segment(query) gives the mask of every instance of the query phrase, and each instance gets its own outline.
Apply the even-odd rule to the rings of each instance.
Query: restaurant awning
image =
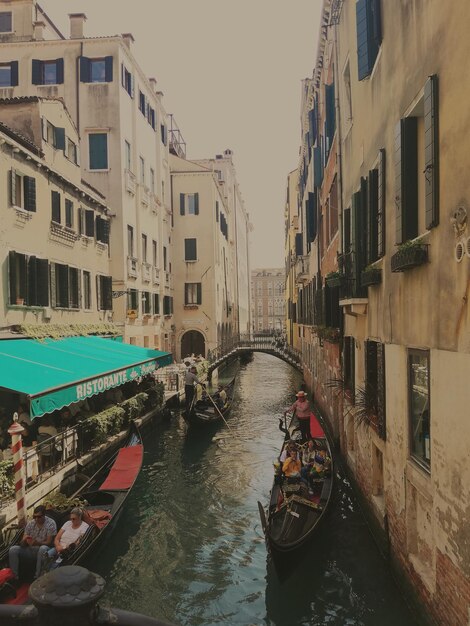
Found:
[[[172,354],[123,343],[95,336],[79,336],[60,339],[46,339],[39,341],[30,339],[0,340],[0,387],[27,395],[31,402],[31,417],[37,417],[138,378],[172,362]]]

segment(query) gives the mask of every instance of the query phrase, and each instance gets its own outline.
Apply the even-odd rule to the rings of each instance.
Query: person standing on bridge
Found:
[[[203,383],[198,379],[197,374],[197,369],[194,365],[187,369],[185,376],[185,406],[187,413],[191,408],[191,404],[192,406],[195,391],[194,384],[199,384],[203,385]]]
[[[298,420],[303,442],[307,441],[310,437],[310,417],[312,410],[305,391],[301,390],[296,393],[297,400],[284,412],[284,416],[289,412],[295,412]]]

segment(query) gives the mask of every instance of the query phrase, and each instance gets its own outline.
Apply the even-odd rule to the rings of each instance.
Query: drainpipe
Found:
[[[335,100],[335,111],[337,123],[336,127],[337,139],[338,187],[338,197],[339,201],[338,205],[338,219],[339,241],[338,248],[339,254],[343,254],[343,229],[342,225],[343,211],[343,192],[342,169],[342,148],[341,125],[341,113],[339,103],[339,77],[338,54],[338,47],[337,30],[338,24],[333,24],[334,32],[335,60],[335,73],[337,76],[338,80],[335,80],[336,89]]]
[[[79,76],[80,66],[80,59],[83,55],[83,40],[80,44],[80,54],[76,60],[76,117],[77,131],[79,139],[81,139],[80,132],[80,121],[79,94],[80,80]]]

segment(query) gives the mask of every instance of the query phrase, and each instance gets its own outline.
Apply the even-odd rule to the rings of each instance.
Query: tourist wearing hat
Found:
[[[310,416],[312,411],[305,391],[301,390],[296,393],[297,400],[284,412],[284,416],[289,412],[295,412],[297,418],[299,422],[299,425],[302,437],[302,441],[307,441],[310,437]]]

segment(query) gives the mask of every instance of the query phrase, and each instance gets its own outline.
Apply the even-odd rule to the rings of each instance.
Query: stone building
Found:
[[[285,273],[283,268],[264,268],[262,269],[254,269],[251,273],[251,280],[253,331],[255,333],[284,333],[286,317],[285,312]]]

